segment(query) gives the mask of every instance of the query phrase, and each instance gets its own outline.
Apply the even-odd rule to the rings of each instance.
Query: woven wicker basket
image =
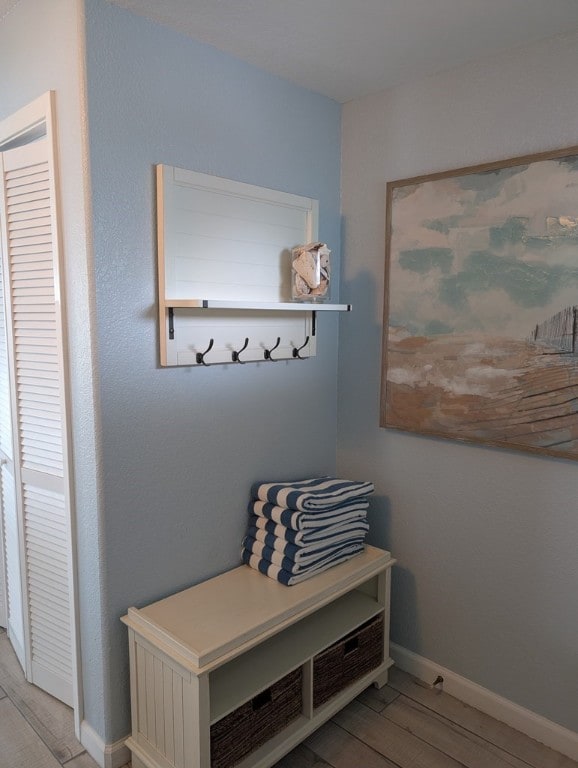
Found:
[[[298,668],[211,726],[210,732],[211,744],[211,768],[230,768],[281,730],[302,713],[302,668]]]
[[[384,644],[384,629],[383,614],[379,614],[323,651],[314,658],[313,669],[313,707],[317,708],[353,682],[381,664],[383,660]]]

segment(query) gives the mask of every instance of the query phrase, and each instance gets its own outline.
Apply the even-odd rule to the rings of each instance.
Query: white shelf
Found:
[[[352,309],[351,304],[343,304],[312,302],[269,302],[204,299],[165,299],[165,305],[170,308],[184,308],[246,310],[263,311],[295,311],[299,312],[320,311],[337,311],[346,312]]]

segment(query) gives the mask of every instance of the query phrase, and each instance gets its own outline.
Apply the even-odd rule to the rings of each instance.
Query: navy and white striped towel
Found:
[[[281,507],[265,501],[254,501],[249,504],[249,513],[266,518],[288,528],[301,531],[309,529],[341,524],[358,520],[365,519],[369,504],[365,497],[350,500],[335,508],[310,512],[298,511]]]
[[[354,557],[364,550],[363,544],[358,551],[351,553],[341,555],[319,567],[304,572],[298,575],[292,574],[266,560],[262,559],[243,548],[242,557],[243,562],[255,570],[287,586],[292,586],[312,577],[330,568]]]
[[[352,541],[364,540],[368,529],[367,523],[360,523],[356,526],[347,526],[348,530],[342,530],[325,538],[303,545],[296,544],[275,535],[255,526],[248,526],[247,536],[297,561],[301,556],[305,557],[314,553],[326,551],[330,548],[334,548]]]
[[[332,536],[349,533],[356,535],[358,531],[366,531],[370,528],[364,516],[358,519],[343,523],[298,531],[287,527],[261,516],[250,514],[247,533],[255,538],[263,540],[262,535],[269,535],[277,539],[281,542],[287,542],[300,546],[307,546],[331,538]],[[253,529],[259,531],[259,536],[252,533]]]
[[[261,559],[265,559],[295,575],[334,558],[338,554],[358,551],[360,547],[364,543],[365,537],[363,536],[356,539],[350,539],[335,546],[327,547],[323,549],[306,550],[287,545],[290,551],[283,553],[259,540],[246,536],[243,542],[244,548],[259,556]]]
[[[374,491],[373,483],[366,481],[354,481],[328,477],[323,477],[291,482],[282,482],[254,484],[251,490],[252,499],[268,502],[274,505],[300,511],[328,510],[339,506],[346,502],[370,494]]]

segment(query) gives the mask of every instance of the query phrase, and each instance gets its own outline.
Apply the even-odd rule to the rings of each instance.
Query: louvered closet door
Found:
[[[4,286],[7,311],[8,358],[10,373],[16,488],[16,507],[19,514],[20,552],[24,562],[23,576],[27,670],[29,680],[68,704],[72,704],[73,647],[71,625],[71,554],[68,479],[66,461],[63,360],[56,234],[56,218],[52,163],[48,143],[45,139],[2,153],[3,197]]]

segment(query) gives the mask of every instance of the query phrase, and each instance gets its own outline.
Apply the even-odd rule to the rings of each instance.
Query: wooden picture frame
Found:
[[[386,264],[380,426],[427,435],[578,459],[578,146],[387,183]]]

